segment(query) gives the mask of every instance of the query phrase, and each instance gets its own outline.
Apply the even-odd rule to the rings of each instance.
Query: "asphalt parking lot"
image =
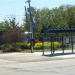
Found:
[[[68,51],[64,54],[59,51],[60,52],[56,52],[54,55],[50,55],[48,52],[44,55],[42,55],[42,52],[26,53],[12,53],[0,54],[0,75],[51,75],[49,74],[54,75],[75,75],[75,70],[74,72],[75,66],[75,62],[74,64],[75,60],[75,53],[68,52]]]
[[[22,62],[23,63],[28,62],[32,62],[45,61],[57,60],[68,59],[75,58],[75,53],[73,53],[70,51],[71,52],[67,51],[63,54],[62,52],[58,51],[53,55],[50,55],[49,52],[46,52],[44,56],[42,52],[26,53],[12,53],[0,54],[0,62],[3,61],[8,61],[12,62],[10,61],[17,62]]]

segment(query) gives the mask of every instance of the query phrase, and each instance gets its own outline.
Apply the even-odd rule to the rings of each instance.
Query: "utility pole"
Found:
[[[32,32],[32,39],[33,37],[33,26],[32,25],[33,21],[32,17],[31,10],[30,4],[31,0],[26,1],[28,2],[29,6],[30,18],[31,22]]]
[[[33,22],[31,11],[30,2],[32,1],[29,0],[25,2],[28,2],[29,6],[30,17],[31,23],[30,24],[32,25],[30,25],[32,29],[32,34],[31,39],[33,39],[33,24],[32,26]],[[33,41],[31,41],[31,53],[33,53]]]
[[[26,15],[25,13],[26,17],[26,18],[27,30],[29,33],[28,21],[27,12],[26,7],[25,5],[25,9]]]

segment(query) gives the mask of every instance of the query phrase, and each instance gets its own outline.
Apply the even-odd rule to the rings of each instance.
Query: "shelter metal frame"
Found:
[[[48,29],[44,29],[41,31],[42,35],[42,40],[43,38],[43,34],[50,33],[51,41],[51,54],[54,54],[54,42],[53,37],[54,39],[53,34],[56,33],[61,33],[62,35],[62,46],[63,52],[64,54],[64,49],[63,45],[64,45],[63,41],[63,37],[64,33],[71,33],[71,38],[72,50],[72,54],[73,52],[73,33],[75,32],[75,28],[46,28]],[[44,54],[44,40],[43,42],[43,56]],[[52,48],[52,40],[53,42],[53,51]]]

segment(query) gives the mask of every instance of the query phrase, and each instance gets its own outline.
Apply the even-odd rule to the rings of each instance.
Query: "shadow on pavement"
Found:
[[[53,57],[58,56],[70,55],[75,54],[75,53],[57,53],[55,54],[51,54],[53,55],[50,54],[46,54],[41,56]]]

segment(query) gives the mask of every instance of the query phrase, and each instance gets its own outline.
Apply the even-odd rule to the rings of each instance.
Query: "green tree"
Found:
[[[4,21],[0,23],[0,31],[5,31],[9,30],[9,29],[14,27],[18,27],[19,23],[16,23],[16,19],[14,17],[12,18],[4,19]]]
[[[68,27],[70,28],[75,27],[75,6],[73,5],[68,5],[66,6],[67,10],[67,13],[66,18],[68,22]]]
[[[4,22],[1,22],[0,25],[0,31],[4,31],[5,29]]]
[[[26,15],[23,19],[23,24],[21,26],[21,30],[26,30],[27,32],[27,26],[26,19]],[[30,24],[31,26],[30,19],[30,15],[31,14],[27,13],[28,21],[28,27],[30,32]]]
[[[36,40],[38,37],[38,40],[41,35],[41,30],[47,28],[70,28],[75,27],[75,6],[73,5],[62,5],[57,8],[57,7],[51,9],[47,8],[39,9],[35,9],[37,10],[32,13],[34,22],[35,22],[36,26],[34,28],[34,32]],[[28,12],[28,16],[29,28],[30,26],[30,16]],[[24,17],[24,24],[23,24],[25,27],[26,29],[26,20]]]

